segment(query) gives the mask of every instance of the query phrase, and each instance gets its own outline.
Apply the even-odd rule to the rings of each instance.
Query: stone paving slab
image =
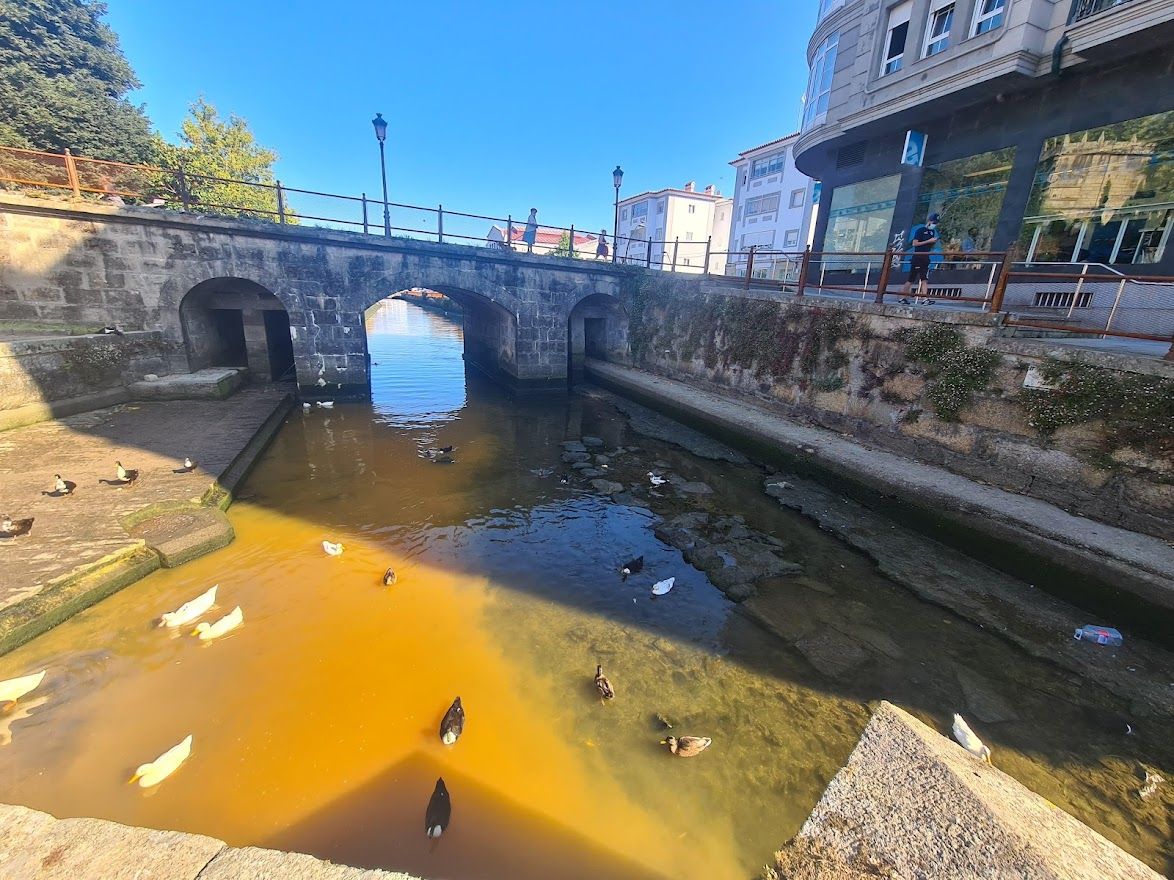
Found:
[[[256,848],[226,849],[213,859],[199,875],[197,880],[415,880],[406,874],[336,865],[307,855]]]
[[[16,517],[36,517],[31,534],[0,542],[0,610],[35,595],[50,584],[109,555],[140,543],[128,535],[122,520],[152,504],[200,499],[229,467],[286,399],[286,389],[271,387],[246,388],[226,401],[189,400],[130,403],[0,433],[0,512]],[[140,473],[131,486],[113,487],[97,482],[115,477],[115,460]],[[58,498],[41,495],[53,486],[55,472],[78,485],[73,496]],[[186,454],[199,464],[191,474],[173,474]]]
[[[899,708],[882,701],[848,761],[831,783],[797,836],[778,855],[779,876],[792,880],[861,877],[931,880],[966,880],[982,878],[1016,878],[1022,880],[1158,880],[1161,875],[992,765],[988,765]]]

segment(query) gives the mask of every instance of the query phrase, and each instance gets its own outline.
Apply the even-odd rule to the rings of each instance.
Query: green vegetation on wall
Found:
[[[1027,413],[1029,424],[1046,437],[1063,427],[1102,421],[1114,427],[1103,434],[1104,452],[1128,446],[1162,457],[1174,456],[1174,380],[1138,374],[1123,375],[1094,365],[1048,360],[1040,372],[1051,388],[1025,389],[1015,398]]]
[[[916,330],[901,332],[896,336],[907,344],[907,354],[910,359],[926,366],[927,377],[931,380],[926,395],[937,416],[944,421],[957,421],[961,412],[972,403],[975,394],[985,389],[993,377],[1001,356],[996,351],[967,346],[960,331],[948,326],[935,324]]]

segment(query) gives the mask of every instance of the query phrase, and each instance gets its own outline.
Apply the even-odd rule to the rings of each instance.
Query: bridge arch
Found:
[[[567,322],[568,381],[571,385],[583,380],[584,361],[588,358],[624,363],[629,360],[628,335],[629,314],[617,296],[605,293],[593,293],[582,298],[571,308]]]
[[[294,346],[290,330],[290,317],[286,306],[271,289],[253,280],[232,276],[208,278],[196,284],[183,295],[179,304],[180,329],[189,370],[196,370],[218,366],[248,367],[252,379],[262,381],[287,381],[295,378]]]

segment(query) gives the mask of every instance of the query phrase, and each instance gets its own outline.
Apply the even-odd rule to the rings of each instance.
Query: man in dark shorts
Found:
[[[937,227],[940,217],[936,212],[928,216],[926,224],[917,227],[912,236],[911,243],[913,253],[910,259],[910,270],[908,278],[902,290],[903,297],[901,302],[909,304],[908,295],[913,284],[919,285],[913,303],[918,303],[924,300],[928,305],[933,303],[927,296],[927,284],[931,261],[931,253],[934,247],[939,241]]]

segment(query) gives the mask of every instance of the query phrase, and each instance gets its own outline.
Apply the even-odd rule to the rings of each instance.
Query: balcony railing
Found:
[[[1069,23],[1078,22],[1105,11],[1125,4],[1130,0],[1073,0],[1072,10],[1069,19]]]

